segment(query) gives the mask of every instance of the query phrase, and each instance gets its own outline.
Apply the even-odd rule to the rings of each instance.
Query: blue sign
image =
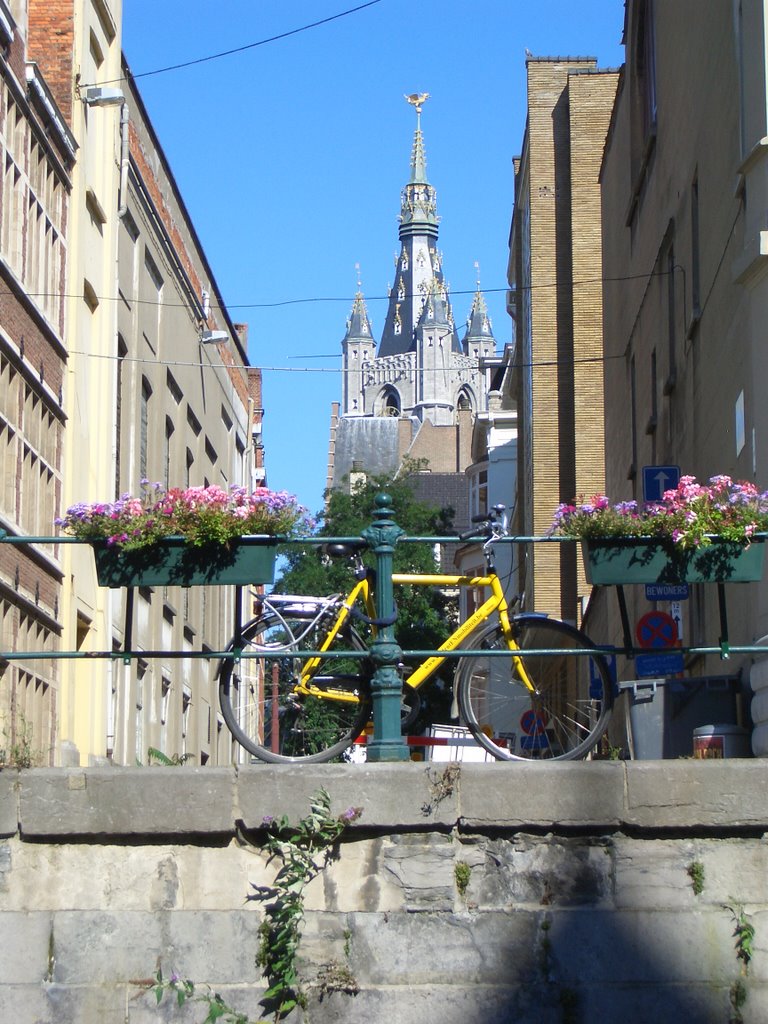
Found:
[[[678,639],[677,632],[677,625],[672,616],[661,610],[646,612],[640,619],[636,628],[636,636],[641,647],[648,649],[661,649],[673,647]]]
[[[678,466],[644,466],[642,469],[643,497],[646,502],[656,502],[661,501],[665,491],[676,488],[680,478],[680,470]]]
[[[589,659],[590,677],[590,689],[589,694],[592,699],[601,699],[603,695],[602,693],[603,685],[602,677],[598,671],[594,657]],[[618,694],[616,656],[613,652],[615,648],[606,648],[603,657],[607,664],[614,695]]]
[[[689,599],[689,586],[686,582],[681,584],[645,584],[645,596],[648,601],[677,601]]]
[[[669,675],[673,675],[683,671],[683,652],[637,655],[635,659],[635,672],[638,678],[662,678]]]

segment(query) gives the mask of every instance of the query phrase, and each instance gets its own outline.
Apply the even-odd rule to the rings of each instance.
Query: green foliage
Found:
[[[248,1015],[235,1010],[226,1003],[219,994],[213,991],[206,985],[203,991],[197,989],[193,980],[184,979],[174,972],[168,977],[164,976],[161,967],[153,978],[142,984],[154,992],[158,1006],[169,993],[180,1009],[188,1002],[197,1002],[207,1005],[208,1011],[202,1024],[254,1024],[267,1024],[263,1021],[252,1022]]]
[[[741,1011],[747,1000],[748,992],[745,983],[740,978],[733,982],[730,988],[729,996],[733,1012],[730,1018],[729,1024],[743,1024],[743,1016]]]
[[[746,975],[754,952],[755,929],[741,905],[727,907],[733,916],[735,927],[733,935],[735,939],[736,956],[742,963],[742,973]]]
[[[256,891],[245,898],[264,902],[264,919],[259,929],[260,941],[256,962],[263,970],[269,985],[261,1005],[276,1024],[296,1007],[306,1005],[306,997],[299,984],[297,972],[297,956],[304,913],[303,902],[305,887],[325,866],[331,858],[335,845],[348,825],[361,815],[362,808],[350,807],[337,817],[330,813],[330,795],[322,787],[311,800],[310,813],[293,827],[286,816],[264,818],[262,823],[267,832],[265,847],[271,860],[276,857],[282,862],[272,886],[251,886]],[[265,1020],[253,1021],[246,1015],[232,1008],[208,985],[198,989],[192,980],[183,978],[175,972],[166,978],[159,966],[156,976],[133,983],[154,992],[158,1006],[169,992],[179,1008],[189,1001],[207,1005],[207,1015],[201,1024],[267,1024]],[[333,990],[355,995],[360,988],[348,967],[333,961],[318,970],[317,984],[321,997]],[[345,954],[348,958],[351,932],[345,931]]]
[[[694,894],[698,896],[703,892],[704,886],[704,865],[699,861],[694,861],[687,867],[687,873],[691,879],[692,887]]]
[[[471,867],[465,862],[460,862],[455,863],[454,870],[454,875],[457,888],[461,897],[464,898],[471,878]]]
[[[392,514],[395,521],[409,536],[440,536],[452,533],[451,509],[438,510],[415,498],[412,480],[407,476],[393,480],[384,477],[372,478],[350,494],[335,491],[330,494],[327,508],[319,515],[318,537],[357,537],[373,522],[374,500],[377,494],[384,491],[392,498]],[[398,609],[397,639],[404,650],[435,649],[447,638],[457,617],[456,602],[434,587],[398,587],[395,596]],[[323,596],[328,594],[349,592],[355,582],[351,566],[346,559],[330,559],[318,545],[292,546],[284,551],[286,567],[275,584],[275,592]],[[435,573],[438,569],[433,544],[408,544],[396,545],[393,559],[394,571],[401,573]],[[450,659],[441,670],[438,686],[430,685],[428,699],[434,704],[431,717],[437,720],[446,715],[446,705],[450,704],[454,663]],[[368,566],[375,567],[375,557],[368,551],[363,558]]]
[[[4,726],[3,731],[4,744],[0,751],[0,768],[5,767],[20,769],[26,769],[40,765],[43,760],[43,751],[34,747],[33,736],[33,727],[23,713],[17,713],[15,720],[15,729]]]
[[[326,865],[338,840],[346,827],[361,815],[361,808],[351,807],[335,818],[330,811],[330,797],[326,790],[320,789],[312,800],[309,814],[292,827],[286,816],[265,818],[263,823],[267,830],[266,848],[271,859],[278,858],[282,862],[272,886],[252,886],[255,892],[246,898],[264,903],[264,919],[260,928],[260,946],[256,960],[267,978],[268,986],[262,1005],[278,1021],[296,1006],[304,1006],[306,997],[300,986],[297,971],[297,958],[304,913],[304,891],[307,885]],[[330,977],[326,982],[326,988],[330,990]]]
[[[148,747],[148,765],[156,764],[164,766],[182,766],[189,760],[195,756],[188,753],[181,755],[176,754],[169,756],[155,747]]]

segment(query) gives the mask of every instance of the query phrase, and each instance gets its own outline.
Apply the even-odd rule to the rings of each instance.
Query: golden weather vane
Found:
[[[409,104],[414,106],[417,114],[421,114],[421,108],[425,101],[429,98],[430,94],[428,93],[414,93],[409,95],[405,95],[405,98]]]

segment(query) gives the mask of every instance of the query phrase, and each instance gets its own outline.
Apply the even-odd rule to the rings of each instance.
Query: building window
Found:
[[[673,245],[669,245],[666,260],[667,325],[668,372],[664,385],[664,391],[667,395],[674,389],[676,382],[676,345],[677,341],[676,320],[675,253]]]
[[[657,112],[655,34],[654,0],[643,0],[638,4],[637,31],[635,43],[635,63],[641,115],[641,125],[643,138],[647,138],[655,128]]]
[[[487,492],[488,478],[488,472],[487,463],[482,463],[472,468],[471,474],[469,479],[470,495],[470,515],[473,516],[485,515],[488,510],[488,496]]]
[[[691,195],[691,276],[692,298],[692,313],[695,320],[700,317],[701,311],[700,276],[700,232],[699,209],[699,189],[698,176],[692,182]]]
[[[735,405],[735,412],[734,416],[735,422],[735,442],[736,456],[738,457],[744,449],[746,438],[745,415],[744,393],[742,389],[738,396]]]
[[[192,696],[191,691],[188,687],[184,686],[182,698],[182,718],[181,722],[182,750],[182,755],[187,753],[187,739],[190,727],[190,711],[192,703]]]
[[[381,416],[387,416],[396,417],[400,415],[401,407],[400,397],[396,389],[387,386],[382,393],[379,400],[377,414]]]
[[[142,277],[140,298],[143,304],[144,314],[142,318],[142,327],[144,335],[153,352],[157,350],[160,327],[162,304],[162,295],[164,282],[157,265],[149,250],[145,248],[144,259],[144,273]]]
[[[655,142],[657,109],[654,0],[638,0],[634,8],[633,35],[631,55],[630,100],[630,149],[632,192],[628,224],[632,224],[636,215],[638,201],[645,179]]]
[[[172,420],[166,415],[165,424],[163,462],[163,479],[166,490],[170,487],[171,483],[172,453],[172,439],[174,431],[174,425]]]
[[[115,429],[115,475],[114,488],[116,497],[121,494],[120,486],[122,465],[121,452],[122,417],[123,405],[123,393],[125,362],[128,350],[123,337],[118,334],[117,344],[116,388]]]
[[[149,479],[148,472],[149,417],[149,407],[152,390],[150,385],[146,378],[142,378],[140,409],[140,452],[139,465],[140,479],[145,480]]]
[[[636,479],[637,471],[638,449],[637,412],[637,393],[636,370],[635,355],[631,356],[629,370],[630,409],[631,423],[631,456],[630,465],[628,468],[628,478],[632,480]]]

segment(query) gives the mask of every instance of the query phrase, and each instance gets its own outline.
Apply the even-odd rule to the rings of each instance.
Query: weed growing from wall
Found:
[[[297,961],[304,911],[304,891],[307,885],[330,861],[335,846],[346,827],[360,816],[362,808],[351,807],[335,818],[330,811],[330,795],[321,788],[311,800],[310,813],[293,826],[286,816],[265,818],[262,823],[267,832],[265,846],[270,862],[277,857],[281,865],[271,886],[252,885],[254,891],[245,899],[264,903],[264,919],[259,929],[260,945],[255,960],[269,982],[261,1004],[276,1024],[297,1006],[306,1006],[306,996],[299,983]],[[207,1015],[201,1024],[267,1024],[267,1021],[252,1021],[247,1015],[233,1009],[209,986],[197,987],[195,982],[174,973],[166,977],[159,966],[156,976],[133,982],[154,992],[158,1006],[169,993],[179,1007],[188,1002],[198,1002],[207,1006]],[[319,968],[316,984],[321,996],[333,991],[357,994],[359,987],[348,966],[334,961]],[[351,933],[346,930],[344,950],[347,960],[350,952]]]
[[[698,861],[694,861],[687,867],[687,872],[691,880],[692,888],[694,895],[698,896],[703,892],[704,886],[704,866],[702,862]]]
[[[277,858],[283,862],[271,886],[251,885],[255,891],[247,899],[263,902],[265,915],[260,930],[261,941],[256,960],[270,984],[261,1005],[278,1021],[297,1005],[304,1006],[307,1000],[297,976],[297,957],[304,914],[304,890],[309,883],[328,863],[335,845],[346,827],[360,816],[362,809],[351,807],[336,818],[330,814],[330,795],[322,788],[312,800],[309,814],[292,827],[286,816],[265,819],[263,823],[268,830],[266,844],[270,860]]]
[[[742,1008],[746,1002],[748,993],[745,983],[739,977],[731,986],[729,993],[729,997],[732,1009],[732,1013],[728,1024],[743,1024]]]
[[[454,874],[456,886],[460,896],[465,898],[471,877],[471,867],[466,862],[460,861],[454,865]]]
[[[3,727],[3,744],[0,748],[0,768],[5,767],[20,769],[25,769],[37,766],[43,763],[44,751],[35,748],[33,741],[33,726],[21,712],[16,717],[16,728]]]
[[[737,959],[742,962],[742,974],[748,974],[749,965],[753,957],[754,947],[755,929],[741,905],[727,907],[732,913],[735,925],[734,934]]]
[[[428,816],[434,812],[438,805],[444,800],[452,796],[460,777],[461,769],[459,763],[449,763],[441,770],[427,768],[427,776],[429,780],[430,799],[423,804],[421,808],[423,815]]]

